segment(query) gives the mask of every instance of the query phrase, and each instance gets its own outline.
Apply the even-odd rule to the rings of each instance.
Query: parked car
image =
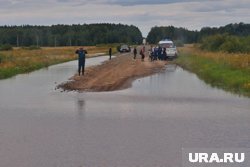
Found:
[[[125,45],[121,45],[119,50],[120,52],[121,53],[128,52],[132,51],[131,50],[129,46],[124,44]]]
[[[158,43],[160,47],[165,48],[166,48],[167,56],[167,58],[173,59],[171,58],[176,58],[178,55],[177,49],[173,42],[174,41],[168,40],[170,39],[167,39],[159,41],[159,43]]]

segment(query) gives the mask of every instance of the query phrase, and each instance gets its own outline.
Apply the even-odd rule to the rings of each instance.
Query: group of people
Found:
[[[166,48],[163,48],[159,46],[160,47],[152,47],[152,49],[150,51],[150,57],[151,61],[160,60],[167,60],[167,53]]]
[[[167,60],[167,53],[166,48],[163,48],[159,46],[160,47],[152,47],[149,51],[149,57],[151,61],[160,60]],[[145,46],[140,49],[141,60],[144,61],[145,55]],[[135,47],[133,51],[134,57],[134,59],[136,59],[137,53],[137,48]]]
[[[149,57],[151,61],[160,60],[165,60],[167,59],[167,55],[166,48],[156,47],[152,47],[149,51]],[[78,73],[80,77],[81,74],[84,75],[85,65],[85,60],[87,52],[87,51],[82,48],[80,48],[74,53],[78,54]],[[141,59],[143,62],[145,58],[145,46],[143,46],[140,50],[139,55],[140,53]],[[134,57],[132,58],[136,59],[137,55],[137,49],[136,46],[133,50]],[[112,48],[109,48],[109,58],[111,61],[112,52]]]
[[[141,60],[144,61],[145,57],[145,46],[140,49]],[[135,60],[137,56],[137,48],[135,47],[133,51],[134,57]]]

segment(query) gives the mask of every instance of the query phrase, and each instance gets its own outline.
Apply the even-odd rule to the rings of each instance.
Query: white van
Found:
[[[173,41],[167,39],[159,41],[159,43],[158,43],[160,47],[165,48],[166,48],[167,56],[169,58],[176,58],[178,55],[177,49],[173,42]]]

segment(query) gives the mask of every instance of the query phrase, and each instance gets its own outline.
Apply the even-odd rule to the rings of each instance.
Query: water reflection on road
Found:
[[[248,98],[239,97],[207,85],[192,74],[174,65],[170,65],[164,72],[148,77],[136,80],[131,88],[124,90],[111,92],[93,93],[62,92],[54,90],[55,86],[68,78],[75,72],[76,62],[69,62],[31,73],[0,81],[0,166],[13,167],[46,167],[50,166],[71,167],[113,167],[117,166],[121,167],[140,166],[144,167],[161,166],[181,166],[181,148],[186,147],[231,147],[250,147],[250,110],[250,102]],[[99,63],[108,57],[88,59],[89,64]]]

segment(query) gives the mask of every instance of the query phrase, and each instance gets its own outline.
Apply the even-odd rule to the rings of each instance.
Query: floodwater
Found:
[[[182,154],[182,148],[250,148],[250,99],[237,96],[209,86],[192,74],[174,65],[169,65],[165,71],[145,78],[136,80],[131,88],[124,90],[111,92],[89,93],[63,92],[55,89],[56,85],[67,80],[75,71],[77,62],[69,62],[37,71],[29,74],[19,75],[10,79],[0,81],[0,167],[133,167],[181,167]],[[86,60],[89,65],[99,63],[108,58],[101,57]]]

